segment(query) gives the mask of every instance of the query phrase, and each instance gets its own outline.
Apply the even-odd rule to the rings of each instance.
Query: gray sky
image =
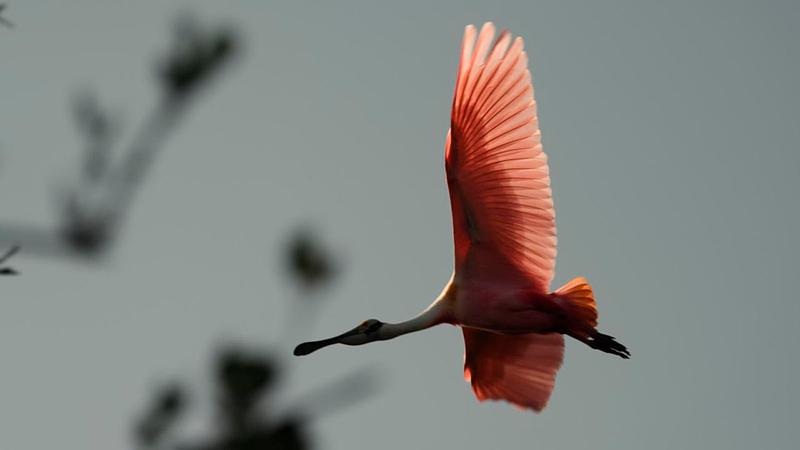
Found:
[[[505,404],[478,404],[461,375],[463,344],[459,330],[444,326],[389,342],[357,348],[334,348],[292,362],[294,393],[359,367],[379,366],[387,376],[384,389],[370,400],[316,423],[320,448],[577,449],[790,449],[796,446],[800,366],[797,345],[800,193],[800,90],[799,3],[790,1],[619,1],[417,2],[73,1],[12,1],[4,14],[17,26],[0,32],[0,221],[53,222],[52,198],[82,149],[67,103],[78,89],[92,85],[105,103],[117,109],[129,131],[157,100],[149,64],[167,48],[173,14],[190,5],[203,20],[224,20],[241,28],[246,46],[235,66],[201,99],[171,139],[135,205],[113,259],[99,267],[19,256],[13,261],[24,276],[0,280],[0,449],[130,448],[129,428],[155,382],[171,376],[202,378],[211,352],[222,337],[272,342],[279,336],[290,293],[277,261],[286,234],[300,221],[312,221],[343,256],[347,266],[308,338],[340,332],[369,317],[400,321],[426,307],[446,282],[453,266],[450,215],[443,170],[443,147],[463,26],[490,20],[525,38],[535,85],[545,150],[549,154],[559,233],[559,256],[554,288],[579,274],[590,278],[599,300],[600,328],[627,344],[634,358],[624,361],[570,342],[551,402],[543,414],[523,413]]]

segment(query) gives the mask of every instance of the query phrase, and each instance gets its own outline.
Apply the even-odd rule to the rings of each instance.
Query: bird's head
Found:
[[[297,346],[294,350],[294,356],[306,355],[327,346],[335,344],[343,344],[353,346],[361,345],[378,340],[382,339],[381,329],[384,323],[376,319],[369,319],[361,323],[353,329],[340,335],[327,339],[303,343]]]

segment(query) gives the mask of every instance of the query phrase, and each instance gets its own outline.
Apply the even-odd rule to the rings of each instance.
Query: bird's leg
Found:
[[[608,353],[616,355],[626,359],[630,358],[630,353],[624,345],[616,341],[614,337],[593,330],[590,334],[583,336],[572,336],[583,342],[592,348]]]

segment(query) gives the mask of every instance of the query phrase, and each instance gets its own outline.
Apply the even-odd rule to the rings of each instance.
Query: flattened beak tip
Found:
[[[343,339],[359,333],[359,327],[335,337],[318,341],[305,342],[298,345],[294,350],[293,354],[296,356],[306,355],[325,347],[335,344],[342,343]]]
[[[315,350],[314,346],[311,343],[307,342],[306,343],[302,343],[296,346],[293,352],[294,356],[301,356],[309,354]]]

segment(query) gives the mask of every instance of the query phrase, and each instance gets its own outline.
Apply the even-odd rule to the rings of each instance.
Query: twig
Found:
[[[1,24],[9,28],[13,28],[14,24],[6,19],[2,16],[3,11],[7,8],[7,4],[0,4],[0,24]]]
[[[9,259],[15,254],[19,251],[20,247],[19,245],[15,244],[2,256],[0,256],[0,266],[1,266]],[[10,267],[0,267],[0,271],[0,275],[17,275],[18,273],[14,268]]]

